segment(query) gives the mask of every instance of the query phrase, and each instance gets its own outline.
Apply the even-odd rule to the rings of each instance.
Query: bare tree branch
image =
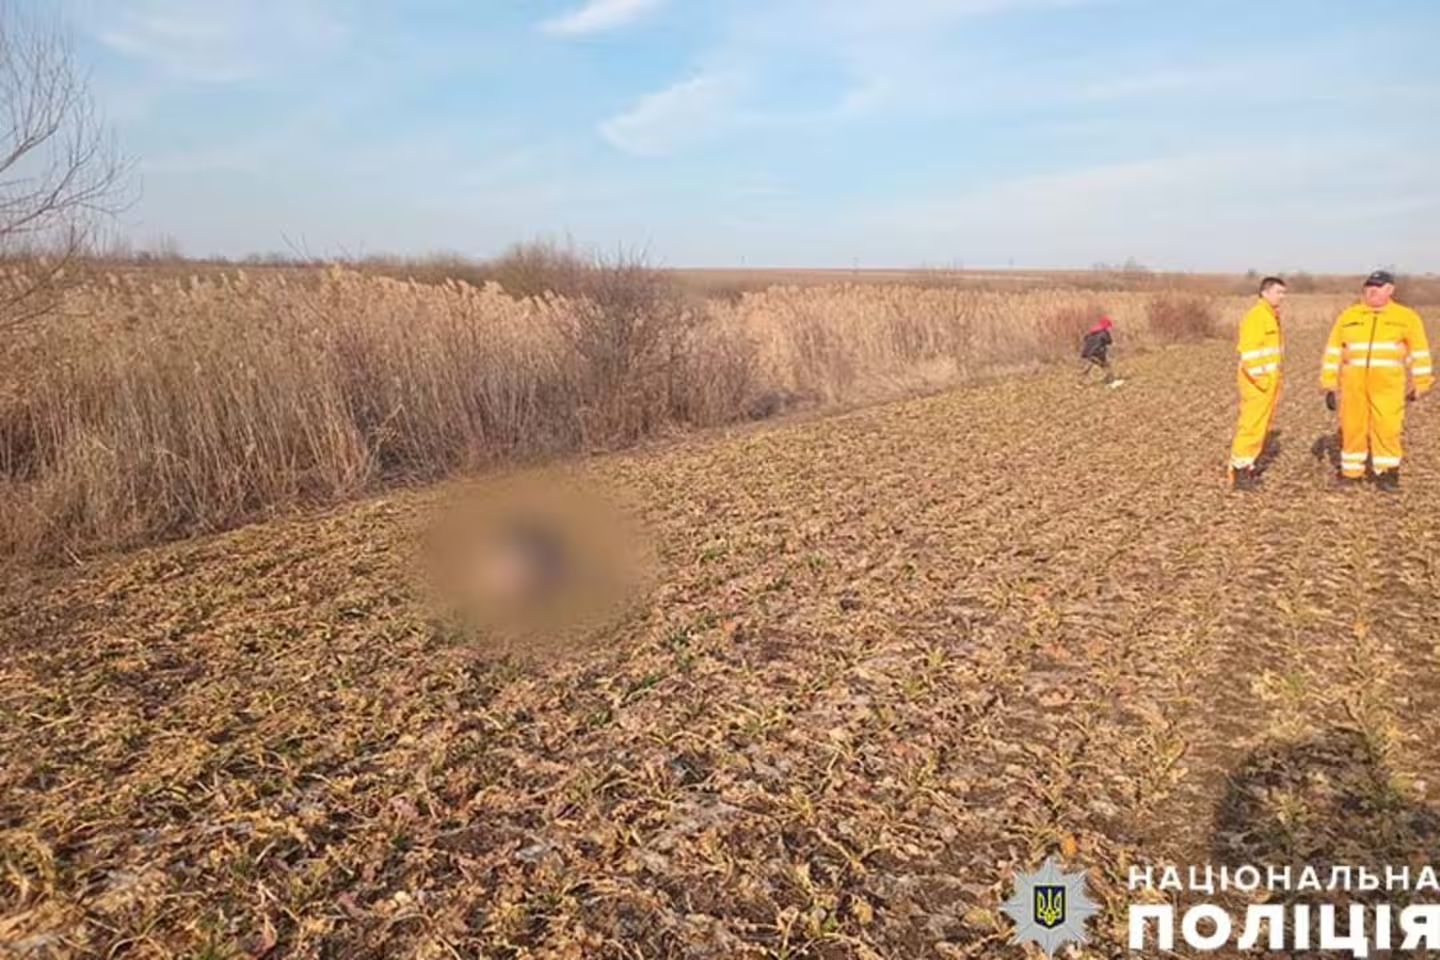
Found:
[[[70,36],[58,23],[21,13],[12,2],[0,0],[0,267],[5,275],[0,287],[0,330],[12,329],[56,310],[77,260],[85,255],[102,224],[129,203],[132,166],[118,152],[91,95],[87,76],[78,66]]]

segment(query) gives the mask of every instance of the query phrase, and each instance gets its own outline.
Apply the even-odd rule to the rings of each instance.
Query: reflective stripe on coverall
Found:
[[[1239,410],[1230,463],[1231,471],[1253,468],[1262,450],[1277,406],[1281,377],[1280,368],[1283,350],[1283,341],[1278,314],[1263,298],[1247,312],[1239,327],[1237,382],[1239,394]]]
[[[1339,390],[1342,474],[1353,479],[1365,476],[1367,456],[1377,474],[1399,468],[1402,458],[1401,436],[1405,409],[1408,373],[1417,395],[1426,393],[1434,384],[1432,360],[1422,320],[1413,310],[1393,301],[1375,310],[1361,303],[1348,307],[1337,319],[1330,334],[1321,373],[1321,387],[1328,391]]]

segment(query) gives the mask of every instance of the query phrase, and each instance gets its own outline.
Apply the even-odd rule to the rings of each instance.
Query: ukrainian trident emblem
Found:
[[[1054,929],[1065,922],[1066,900],[1066,887],[1062,885],[1048,884],[1036,884],[1034,888],[1034,902],[1033,921],[1047,929]]]
[[[1013,895],[1002,905],[1002,909],[1014,922],[1016,928],[1011,942],[1035,941],[1051,959],[1059,947],[1068,941],[1085,942],[1084,921],[1098,911],[1098,907],[1088,896],[1085,889],[1086,873],[1067,874],[1062,872],[1053,856],[1034,873],[1017,873]]]

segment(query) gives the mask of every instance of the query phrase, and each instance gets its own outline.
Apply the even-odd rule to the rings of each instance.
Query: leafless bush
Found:
[[[1104,313],[1103,308],[1094,303],[1082,303],[1057,307],[1040,318],[1037,327],[1037,341],[1041,353],[1051,359],[1058,359],[1078,354],[1083,336]]]
[[[1397,297],[1409,305],[1433,308],[1440,307],[1440,277],[1428,275],[1402,275],[1397,277]]]
[[[548,293],[564,296],[584,295],[594,287],[598,277],[606,272],[596,270],[607,265],[603,259],[585,256],[572,249],[561,247],[550,241],[532,241],[515,245],[499,257],[486,262],[483,267],[486,278],[498,283],[513,296],[541,296]],[[614,265],[618,268],[633,267],[632,276],[638,271],[639,263],[626,261],[622,259]]]
[[[1161,294],[1152,298],[1147,305],[1146,311],[1150,329],[1158,340],[1169,343],[1199,341],[1218,335],[1218,317],[1213,304],[1204,298],[1175,294]]]
[[[671,376],[685,344],[686,329],[693,319],[667,277],[637,261],[621,259],[613,263],[600,262],[562,264],[561,269],[574,274],[561,277],[574,299],[574,309],[557,315],[561,335],[576,359],[577,391],[587,442],[598,447],[628,443],[654,432],[670,411]],[[555,264],[545,255],[535,264],[547,277],[554,278]]]

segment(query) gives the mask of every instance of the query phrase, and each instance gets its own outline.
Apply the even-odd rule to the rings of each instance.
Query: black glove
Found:
[[[1337,406],[1336,393],[1333,391],[1326,391],[1324,400],[1327,410],[1333,412],[1337,410]]]
[[[1406,395],[1406,402],[1411,403],[1415,402],[1418,398],[1416,391],[1412,389]]]

